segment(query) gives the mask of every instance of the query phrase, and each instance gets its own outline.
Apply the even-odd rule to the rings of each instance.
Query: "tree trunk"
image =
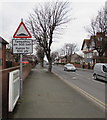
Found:
[[[42,59],[41,63],[41,67],[44,67],[44,61]]]
[[[71,55],[69,55],[68,60],[69,63],[71,63]]]
[[[50,51],[52,50],[48,49],[48,52],[46,49],[45,52],[46,56],[48,60],[49,65],[48,68],[48,72],[51,72],[52,70],[52,59],[50,55]]]
[[[52,70],[52,61],[50,59],[49,62],[48,72],[51,72]]]

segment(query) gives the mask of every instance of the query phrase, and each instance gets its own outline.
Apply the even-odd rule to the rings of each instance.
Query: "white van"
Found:
[[[93,75],[94,79],[100,79],[106,81],[107,81],[107,64],[105,63],[96,63],[94,67],[94,71]]]

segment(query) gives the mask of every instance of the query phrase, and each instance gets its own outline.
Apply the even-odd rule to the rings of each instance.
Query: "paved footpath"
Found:
[[[52,73],[47,72],[47,70],[46,69],[42,69],[38,66],[32,70],[30,74],[24,82],[23,95],[22,94],[21,104],[18,104],[14,111],[13,118],[103,118],[105,117],[105,113],[97,106],[89,100],[80,94],[72,88],[66,84],[59,78]]]

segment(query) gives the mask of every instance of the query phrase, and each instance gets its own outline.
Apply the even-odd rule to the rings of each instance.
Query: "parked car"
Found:
[[[96,81],[96,79],[100,79],[106,81],[107,81],[107,64],[105,63],[96,63],[94,67],[94,71],[93,76]]]
[[[72,64],[68,63],[69,64],[64,65],[64,71],[74,71],[75,72],[76,71],[76,67]]]

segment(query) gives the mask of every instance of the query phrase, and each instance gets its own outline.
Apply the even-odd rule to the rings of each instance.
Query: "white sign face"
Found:
[[[20,34],[24,35],[27,36],[29,35],[24,27],[25,26],[21,26],[17,33],[16,32],[16,36],[22,36]],[[24,34],[22,34],[22,33],[23,33]]]
[[[33,52],[33,44],[31,39],[24,39],[26,40],[22,39],[13,39],[12,42],[13,49],[13,53],[18,53],[29,54]]]
[[[20,94],[20,81],[19,74],[19,70],[14,70],[16,71],[9,72],[9,112],[12,112],[19,98]]]

